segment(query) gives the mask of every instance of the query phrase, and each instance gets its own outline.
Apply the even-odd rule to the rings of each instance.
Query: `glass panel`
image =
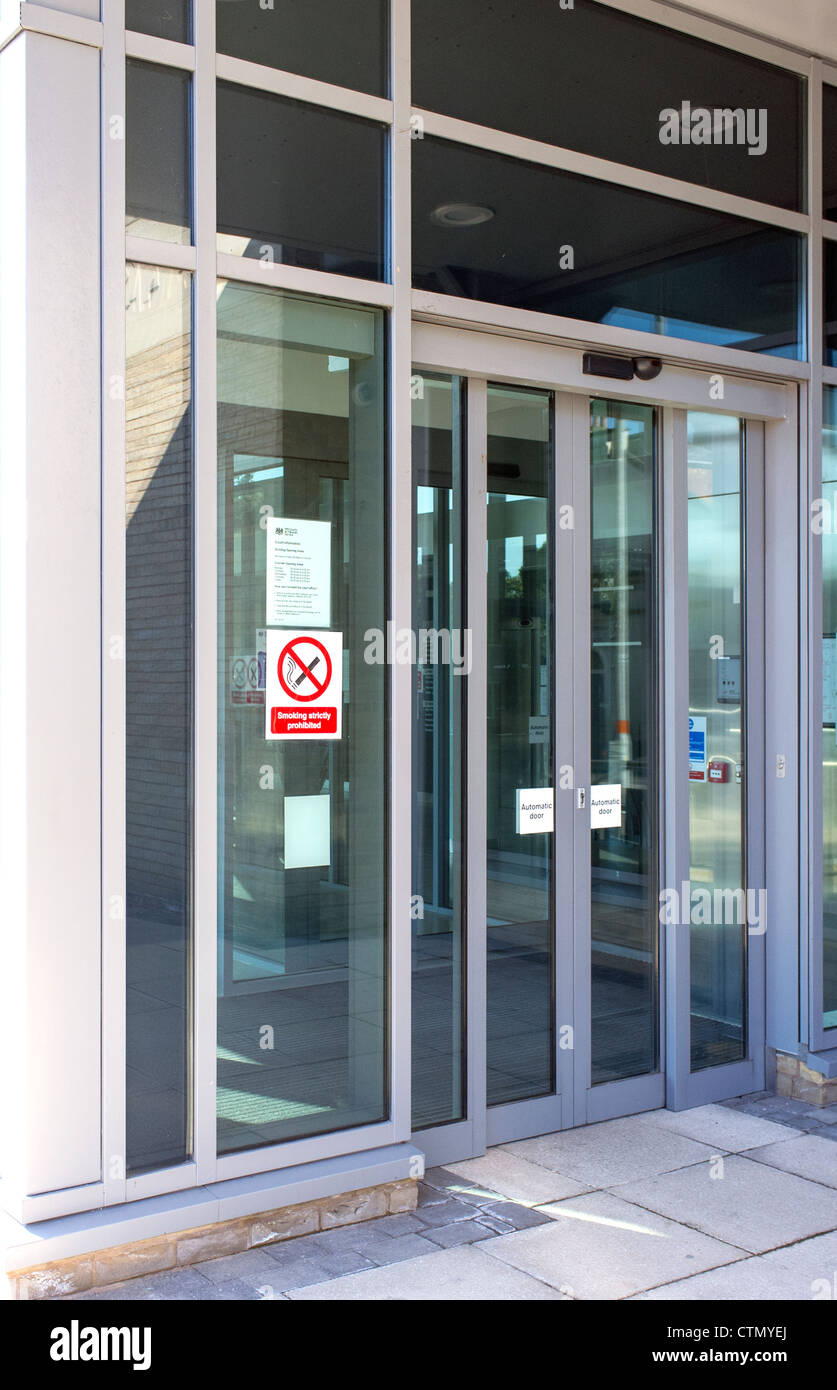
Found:
[[[656,463],[655,412],[652,407],[595,399],[591,404],[591,819],[596,801],[611,799],[608,823],[591,830],[591,931],[592,1083],[607,1082],[654,1071],[658,1060],[658,831],[657,596]]]
[[[526,0],[525,6],[490,4],[483,0],[421,0],[413,5],[413,104],[418,107],[787,208],[801,208],[805,146],[805,83],[796,75],[735,52],[584,0],[571,7],[554,0]],[[680,126],[675,130],[666,113],[679,114]]]
[[[825,241],[824,246],[825,278],[825,364],[833,366],[837,365],[837,241]]]
[[[823,642],[823,714],[822,718],[823,818],[823,1028],[837,1027],[837,388],[826,388],[824,395],[822,474],[823,521],[822,526]]]
[[[487,497],[487,1094],[490,1105],[553,1092],[554,1086],[553,982],[554,976],[554,833],[533,830],[539,819],[555,820],[547,807],[554,802],[552,699],[553,687],[553,570],[551,434],[552,398],[549,392],[488,386]]]
[[[386,95],[388,62],[388,0],[311,0],[272,0],[270,6],[242,5],[230,0],[216,0],[217,49],[221,53],[375,95]]]
[[[747,923],[745,844],[745,708],[743,699],[746,675],[742,471],[743,428],[736,417],[689,412],[687,433],[688,471],[689,706],[691,993],[691,1063],[693,1071],[741,1059],[746,1049],[746,959]]]
[[[416,288],[579,319],[794,358],[803,356],[797,315],[803,239],[790,232],[425,136],[413,143],[413,277]]]
[[[125,14],[126,26],[128,30],[144,33],[174,41],[186,43],[190,41],[189,22],[189,0],[125,0]]]
[[[175,69],[127,59],[126,79],[126,230],[128,234],[187,245],[191,239],[190,147],[189,130],[190,75]]]
[[[386,865],[387,861],[385,608],[384,317],[374,310],[305,299],[264,288],[222,283],[218,295],[220,962],[218,1013],[218,1147],[224,1152],[376,1121],[386,1117]],[[282,680],[293,708],[316,717],[322,700],[323,726],[286,738],[281,735]],[[312,673],[321,659],[332,689],[318,687]],[[300,633],[303,648],[285,646]]]
[[[462,413],[464,389],[459,380],[421,374],[413,407],[414,550],[416,567],[413,594],[414,629],[417,657],[413,703],[413,738],[412,1095],[413,1129],[463,1118],[466,1103],[464,1022],[463,799],[463,728],[466,681],[470,655],[463,620],[463,538]]]
[[[127,1163],[130,1172],[182,1161],[189,1154],[189,1066],[191,947],[192,686],[192,520],[191,285],[188,273],[142,265],[128,265],[126,289],[126,639]]]
[[[355,117],[223,82],[218,84],[217,140],[218,178],[218,250],[227,253],[374,280],[385,279],[385,219],[384,210],[386,137],[384,127]]]
[[[837,87],[825,84],[823,88],[823,210],[824,216],[837,221]]]

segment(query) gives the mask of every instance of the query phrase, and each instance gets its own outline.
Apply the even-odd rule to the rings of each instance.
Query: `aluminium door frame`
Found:
[[[744,847],[745,887],[758,889],[765,887],[766,792],[764,474],[766,456],[764,423],[746,417],[742,478],[744,560],[743,575],[745,610],[744,661],[746,701],[744,744],[745,828]],[[741,1060],[692,1072],[690,1062],[690,969],[689,930],[685,925],[668,924],[664,930],[668,1001],[666,1031],[670,1044],[667,1060],[666,1106],[676,1111],[763,1089],[765,1074],[765,1013],[766,959],[764,934],[746,933],[746,1054]],[[689,708],[689,623],[687,587],[674,581],[688,553],[687,478],[686,470],[664,467],[664,530],[666,602],[666,678],[673,697],[664,705],[667,748],[665,799],[666,884],[678,890],[689,878],[690,849],[688,749],[679,727],[682,712]],[[687,457],[687,412],[679,409],[668,412],[669,460]],[[739,411],[726,400],[723,414],[738,415]]]
[[[476,638],[467,705],[467,1003],[468,1094],[466,1120],[417,1131],[414,1137],[433,1163],[482,1154],[487,1145],[654,1108],[680,1109],[764,1087],[765,941],[750,935],[748,957],[748,1047],[746,1060],[696,1073],[689,1072],[689,951],[665,929],[659,940],[659,1070],[644,1076],[591,1086],[589,1078],[590,1012],[589,821],[576,808],[576,786],[561,787],[560,768],[584,768],[583,787],[589,784],[589,562],[589,401],[597,397],[656,405],[659,606],[658,628],[662,641],[659,677],[659,882],[680,884],[689,862],[687,748],[678,734],[677,710],[688,709],[688,610],[686,586],[676,583],[686,551],[686,473],[673,463],[685,457],[688,409],[738,415],[748,421],[746,465],[751,480],[766,466],[765,436],[786,442],[796,419],[796,386],[755,370],[752,376],[725,374],[722,402],[709,394],[716,377],[709,368],[668,362],[655,382],[611,381],[582,374],[583,347],[414,318],[413,369],[458,375],[468,382],[467,505],[467,621]],[[485,484],[486,389],[488,381],[547,389],[554,393],[554,640],[556,653],[572,651],[573,682],[554,681],[556,856],[572,853],[571,892],[556,902],[556,1096],[485,1108],[485,748],[472,730],[485,728]],[[765,536],[763,493],[752,481],[746,488],[748,693],[746,764],[751,781],[747,803],[748,885],[765,883],[765,665],[764,550],[751,539]],[[559,526],[559,508],[568,503],[574,508],[574,529],[567,534]],[[577,1046],[561,1048],[561,1027],[569,1019]],[[562,919],[580,917],[572,931],[561,930]],[[574,595],[569,606],[556,601],[561,592]]]

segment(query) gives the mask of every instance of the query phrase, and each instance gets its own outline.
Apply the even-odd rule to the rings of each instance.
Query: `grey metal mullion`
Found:
[[[686,726],[689,708],[687,415],[684,410],[665,410],[663,417],[662,446],[663,494],[663,529],[664,681],[666,693],[664,716],[665,757],[663,780],[665,830],[664,887],[680,894],[683,884],[688,885],[690,868],[688,749]],[[687,911],[685,924],[662,925],[666,981],[666,1087],[668,1108],[686,1108],[690,1069],[690,940]]]
[[[112,383],[126,378],[125,253],[124,248],[126,164],[124,139],[110,139],[110,122],[114,116],[125,116],[126,78],[123,2],[114,0],[103,20],[103,43],[101,63],[101,177],[102,223],[101,277],[102,306],[102,427],[101,558],[102,576],[101,771],[102,1003],[101,1108],[102,1132],[102,1181],[106,1206],[126,1200],[127,1126],[126,1061],[127,913],[112,921],[109,910],[115,898],[125,905],[127,892],[126,857],[126,662],[107,659],[108,644],[116,635],[124,641],[126,629],[126,393],[112,391]]]
[[[808,175],[810,227],[807,270],[808,344],[811,378],[805,394],[807,447],[801,454],[801,495],[805,511],[800,523],[800,619],[802,626],[800,649],[802,668],[808,677],[806,702],[800,702],[800,805],[809,807],[806,823],[800,822],[800,878],[808,877],[804,892],[800,881],[799,965],[800,969],[800,1039],[816,1047],[825,1043],[824,1011],[823,902],[824,807],[821,738],[815,735],[822,729],[822,542],[814,543],[810,527],[810,500],[822,496],[822,454],[824,331],[824,247],[822,133],[824,63],[812,58],[809,82]]]
[[[556,1007],[555,1030],[556,1052],[556,1087],[561,1097],[562,1127],[568,1127],[573,1123],[574,1047],[566,1045],[575,1039],[573,984],[575,955],[574,942],[575,905],[574,850],[576,783],[574,772],[574,691],[571,678],[573,656],[574,606],[575,502],[574,417],[575,397],[556,391],[553,438],[554,493],[553,636],[554,777],[555,781],[555,931]]]
[[[744,565],[742,594],[745,604],[745,659],[743,665],[745,708],[745,797],[746,817],[744,825],[745,888],[758,890],[766,885],[765,844],[767,800],[767,778],[773,774],[769,763],[774,750],[766,747],[765,672],[766,608],[765,577],[765,503],[764,486],[765,458],[764,423],[748,422],[744,427],[743,489]],[[765,937],[750,932],[748,923],[745,955],[747,1018],[746,1058],[752,1059],[755,1071],[754,1089],[762,1089],[764,1076],[765,1007]]]
[[[467,677],[458,677],[455,673],[451,675],[453,689],[450,695],[453,760],[449,755],[448,764],[452,793],[452,830],[458,850],[453,857],[453,881],[448,884],[453,912],[451,1041],[452,1055],[461,1047],[459,1072],[453,1099],[455,1108],[467,1119],[467,1068],[470,1049],[467,1036],[468,1004],[466,972],[469,953],[465,934],[467,917],[465,828],[468,809],[466,721]],[[452,494],[451,523],[453,535],[452,562],[452,601],[449,620],[452,631],[466,632],[468,621],[466,590],[467,579],[463,549],[467,537],[466,506],[465,411],[468,391],[461,378],[453,377],[451,388]]]
[[[388,537],[390,614],[395,630],[412,627],[412,584],[414,551],[412,547],[412,410],[410,383],[412,374],[411,257],[410,19],[409,0],[392,0],[390,54],[394,118],[390,141],[390,176],[389,257],[394,299],[389,321],[389,533]],[[389,817],[389,949],[389,1057],[391,1113],[397,1140],[408,1138],[411,1127],[411,1081],[412,937],[409,905],[412,892],[412,710],[414,674],[410,666],[394,664],[389,673],[390,722],[388,755]]]
[[[193,160],[193,237],[196,248],[196,274],[193,280],[194,357],[193,532],[194,671],[193,804],[193,1150],[199,1182],[212,1181],[216,1175],[217,998],[223,979],[232,977],[231,961],[225,970],[224,951],[232,949],[226,931],[219,940],[218,838],[224,812],[224,786],[219,764],[219,720],[225,713],[218,700],[218,651],[225,638],[219,623],[225,618],[218,602],[219,531],[224,527],[218,516],[216,334],[217,283],[215,245],[215,7],[200,7],[194,18],[195,69],[192,98]]]
[[[664,540],[665,459],[663,448],[665,425],[669,412],[662,407],[655,410],[654,447],[653,529],[654,579],[657,598],[654,616],[655,664],[655,689],[654,730],[657,746],[653,761],[655,809],[653,821],[656,844],[653,882],[659,905],[661,892],[665,883],[667,847],[665,808],[665,776],[667,741],[665,721],[667,704],[665,657],[665,563]],[[665,1079],[667,1036],[665,1024],[667,984],[666,979],[666,940],[657,909],[655,961],[656,981],[656,996],[657,1068],[662,1080],[663,1106],[665,1102]]]
[[[808,837],[808,930],[800,933],[801,966],[806,949],[809,954],[807,986],[800,1006],[812,1048],[833,1046],[834,1031],[824,1029],[823,890],[824,839],[825,830],[824,784],[822,760],[823,690],[823,547],[821,535],[814,537],[811,528],[811,501],[823,498],[822,444],[823,390],[811,384],[810,395],[819,399],[810,403],[807,418],[810,423],[807,456],[810,461],[810,477],[802,479],[803,514],[800,518],[800,533],[804,547],[800,551],[802,563],[808,562],[808,604],[803,606],[803,615],[807,609],[809,625],[806,648],[808,677],[807,726],[809,733],[809,754],[800,766],[808,773],[807,804],[809,808],[806,828]],[[800,786],[801,804],[806,803]]]
[[[580,810],[574,800],[573,819],[573,886],[574,914],[573,1006],[574,1010],[573,1124],[584,1124],[587,1119],[587,1097],[591,1082],[591,840],[589,804],[591,772],[590,653],[591,632],[590,597],[591,530],[590,463],[590,397],[575,396],[572,405],[572,464],[574,475],[574,541],[572,606],[575,618],[572,642],[572,686],[574,710],[573,751],[574,786],[585,788],[585,806]]]
[[[468,625],[471,633],[473,657],[467,692],[467,759],[466,888],[468,1035],[468,1112],[473,1124],[473,1152],[479,1155],[485,1149],[487,1080],[487,959],[486,896],[487,694],[487,561],[487,384],[484,378],[469,378],[467,401],[467,460],[466,483],[467,511],[466,557]]]

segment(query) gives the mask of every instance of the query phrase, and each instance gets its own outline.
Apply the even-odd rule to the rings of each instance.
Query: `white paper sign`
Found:
[[[549,743],[550,724],[549,715],[534,715],[529,717],[529,741],[530,745],[545,745]]]
[[[622,788],[620,784],[607,784],[603,785],[590,786],[590,802],[591,828],[607,826],[621,826],[622,814]]]
[[[331,523],[273,516],[266,519],[267,562],[266,567],[266,626],[276,626],[329,628],[331,618]]]
[[[521,834],[551,833],[554,829],[554,792],[552,788],[516,789],[516,833]]]
[[[266,672],[265,737],[269,740],[292,740],[307,739],[340,740],[342,732],[342,683],[343,661],[342,633],[296,631],[268,629],[266,635]]]

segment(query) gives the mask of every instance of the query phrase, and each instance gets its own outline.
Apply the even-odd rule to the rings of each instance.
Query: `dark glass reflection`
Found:
[[[591,1010],[592,1080],[595,1084],[653,1072],[657,1063],[658,975],[657,760],[657,566],[655,410],[651,407],[604,400],[591,401],[591,654],[591,785],[620,789],[621,821],[591,830]]]
[[[494,4],[484,0],[420,0],[412,6],[413,104],[433,111],[783,207],[800,209],[803,197],[805,84],[798,76],[741,54],[585,0],[566,10],[555,0],[527,0],[524,6]],[[710,123],[713,143],[661,143],[661,113],[667,109],[681,111],[684,100],[694,108],[751,112],[767,138],[762,152],[750,155],[747,143],[715,143],[714,114]]]
[[[823,211],[826,218],[837,221],[837,87],[826,84],[823,88]]]
[[[129,60],[126,73],[126,229],[129,234],[183,244],[191,240],[191,219],[189,115],[190,75],[172,68]]]
[[[126,1055],[127,1163],[129,1172],[182,1161],[189,1146],[189,1029],[191,924],[192,708],[192,530],[191,277],[185,272],[142,265],[128,265],[126,299],[126,861]]]
[[[462,386],[458,380],[421,374],[421,391],[413,403],[414,556],[415,562],[413,605],[417,652],[413,697],[413,763],[412,1086],[413,1129],[454,1120],[465,1114],[464,966],[465,962],[463,894],[463,723],[468,653],[459,636],[463,631],[463,569]],[[452,661],[444,661],[445,650],[429,634],[450,632]]]
[[[554,798],[552,703],[553,677],[553,541],[551,515],[551,395],[547,392],[492,385],[488,388],[487,491],[487,849],[487,1103],[498,1104],[546,1094],[554,1091],[553,985],[554,981],[554,829],[538,832],[524,810],[543,793]]]
[[[386,95],[388,63],[388,0],[280,0],[273,0],[269,8],[227,0],[216,0],[217,51],[221,53],[375,95]]]
[[[413,144],[413,278],[419,289],[793,358],[802,356],[797,312],[803,239],[796,234],[445,141],[426,138]],[[474,221],[450,223],[446,207],[465,203]]]
[[[190,29],[189,0],[125,0],[125,20],[127,29],[178,42],[190,42]]]
[[[218,84],[217,129],[217,173],[218,245],[219,251],[378,281],[386,277],[384,204],[386,135],[383,127],[355,117],[223,82]]]

